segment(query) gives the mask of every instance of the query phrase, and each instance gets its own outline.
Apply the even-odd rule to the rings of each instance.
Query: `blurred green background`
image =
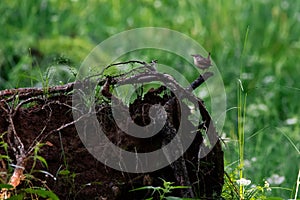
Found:
[[[300,85],[299,81],[300,69],[300,1],[276,0],[254,0],[250,1],[234,0],[223,1],[219,0],[182,1],[142,0],[125,1],[93,0],[88,1],[72,0],[61,1],[57,0],[19,1],[1,0],[0,7],[0,89],[37,86],[44,84],[45,76],[56,76],[54,84],[59,84],[74,80],[72,69],[76,71],[85,57],[98,43],[119,32],[140,27],[162,27],[172,29],[185,34],[199,42],[208,51],[212,52],[212,57],[219,69],[226,88],[228,113],[222,135],[226,142],[225,148],[226,170],[230,171],[236,167],[238,158],[236,128],[237,119],[236,115],[238,79],[242,81],[244,88],[247,93],[246,125],[245,129],[246,141],[245,157],[247,161],[245,167],[245,177],[251,180],[253,184],[263,184],[264,180],[277,174],[283,180],[280,184],[273,182],[271,186],[287,188],[291,190],[273,189],[269,194],[289,198],[293,196],[299,167],[300,129],[299,122],[300,118]],[[52,75],[49,67],[61,69],[60,73]],[[246,38],[247,28],[250,32]],[[68,70],[64,67],[59,66],[68,66]]]

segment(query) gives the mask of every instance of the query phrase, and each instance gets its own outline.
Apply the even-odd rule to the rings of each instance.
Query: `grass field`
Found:
[[[238,166],[237,162],[239,157],[237,133],[238,129],[237,107],[239,104],[237,96],[239,88],[238,79],[243,83],[243,95],[247,94],[247,101],[245,109],[245,150],[244,154],[245,160],[244,176],[255,184],[263,185],[264,181],[271,177],[270,186],[275,188],[268,192],[268,196],[276,196],[284,198],[294,198],[298,172],[300,165],[299,153],[300,145],[300,83],[299,79],[300,69],[300,1],[284,0],[254,0],[250,1],[234,0],[223,1],[219,0],[211,1],[206,0],[196,1],[157,1],[145,0],[140,1],[102,0],[82,1],[78,0],[62,1],[57,0],[23,1],[2,0],[0,6],[0,89],[42,85],[48,67],[65,63],[75,69],[79,67],[81,62],[96,45],[110,36],[125,30],[141,27],[162,27],[172,29],[185,34],[199,42],[208,51],[212,52],[212,57],[219,69],[225,85],[227,98],[227,116],[222,135],[226,140],[225,153],[226,169],[229,173]],[[51,84],[73,80],[66,74],[62,73]]]

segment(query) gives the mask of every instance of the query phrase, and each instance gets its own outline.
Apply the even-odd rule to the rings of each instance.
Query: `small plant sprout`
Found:
[[[164,179],[160,179],[163,181],[163,187],[157,186],[159,187],[150,186],[146,186],[134,189],[129,192],[131,192],[141,190],[152,190],[154,191],[150,194],[153,196],[156,192],[157,193],[159,194],[159,198],[160,200],[167,199],[177,199],[179,198],[168,196],[165,195],[169,193],[170,193],[175,189],[187,189],[191,187],[187,186],[173,186],[174,183],[172,182],[165,181]],[[148,200],[152,200],[154,198],[152,197],[148,199]]]

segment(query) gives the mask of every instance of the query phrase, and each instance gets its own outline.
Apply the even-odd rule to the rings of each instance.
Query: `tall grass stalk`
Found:
[[[240,68],[239,66],[240,72],[240,77],[241,79],[241,75],[243,74],[243,60],[245,53],[245,52],[247,45],[248,38],[250,29],[249,26],[248,26],[246,30],[245,36],[243,44],[242,52],[240,62]]]
[[[244,89],[242,82],[241,76],[243,73],[243,59],[245,54],[246,46],[247,48],[247,43],[249,32],[249,25],[246,30],[243,46],[240,62],[240,77],[238,80],[237,100],[238,108],[238,114],[237,118],[238,128],[237,133],[238,131],[238,143],[239,149],[238,147],[239,157],[239,168],[238,166],[239,174],[239,178],[241,181],[244,177],[243,171],[244,169],[244,157],[245,137],[245,131],[246,109],[246,105],[247,93]],[[244,185],[240,183],[239,188],[240,199],[244,199]]]
[[[296,189],[294,199],[295,200],[297,199],[299,189],[300,181],[300,170],[299,168],[298,175],[296,185]]]
[[[239,149],[238,147],[239,153],[239,168],[238,166],[239,174],[239,178],[240,180],[244,178],[243,170],[244,168],[244,156],[245,138],[245,134],[244,130],[245,130],[246,110],[246,104],[247,94],[244,90],[241,80],[239,78],[238,83],[239,83],[238,92],[238,115],[237,119],[238,127],[238,143]],[[239,187],[240,199],[244,199],[244,185],[240,183]]]

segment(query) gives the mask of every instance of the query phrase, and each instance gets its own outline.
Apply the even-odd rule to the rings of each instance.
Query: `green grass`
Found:
[[[230,139],[225,148],[227,170],[238,167],[239,154],[237,109],[230,109],[238,106],[237,97],[237,79],[241,80],[247,99],[244,128],[244,152],[243,157],[246,163],[242,175],[256,184],[261,184],[266,179],[274,174],[278,174],[286,179],[279,185],[270,185],[293,189],[293,191],[274,189],[270,192],[270,196],[278,196],[286,198],[294,197],[297,176],[299,168],[300,128],[300,106],[299,101],[300,93],[299,68],[300,58],[300,1],[260,0],[245,1],[241,0],[215,1],[202,0],[198,1],[152,1],[148,0],[127,2],[118,0],[112,1],[105,0],[77,1],[42,0],[38,1],[18,1],[2,0],[0,6],[1,17],[0,22],[0,89],[41,85],[44,81],[39,72],[46,73],[47,68],[64,65],[74,68],[78,68],[80,63],[95,45],[116,33],[133,28],[148,26],[157,26],[173,29],[186,34],[200,43],[210,52],[222,75],[226,89],[228,113],[222,135]],[[70,76],[66,75],[51,84],[70,81]]]

